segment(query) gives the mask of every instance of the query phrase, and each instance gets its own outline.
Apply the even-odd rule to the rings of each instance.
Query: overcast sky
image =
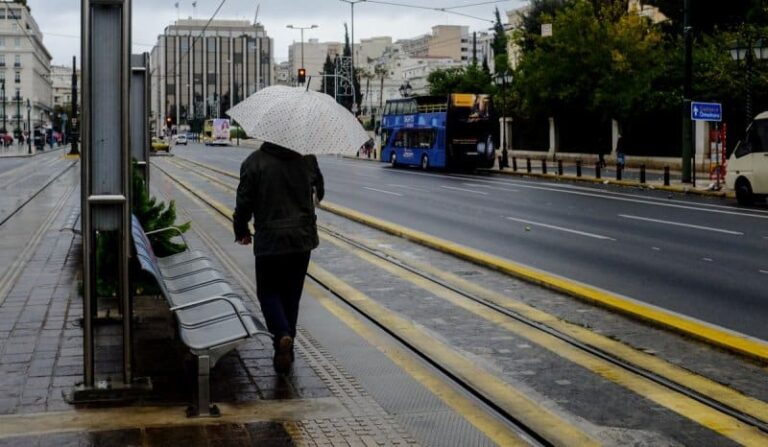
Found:
[[[312,39],[343,41],[343,22],[350,22],[350,6],[338,0],[227,0],[217,18],[254,20],[256,6],[260,4],[259,21],[265,25],[267,32],[275,41],[275,60],[280,61],[287,60],[289,44],[300,39],[299,31],[287,29],[285,25],[305,26],[316,24],[320,28],[305,32],[305,40]],[[362,3],[355,6],[355,40],[368,37],[389,35],[395,38],[406,38],[428,33],[433,25],[442,24],[468,25],[472,31],[488,29],[492,24],[488,22],[441,12],[369,3]],[[44,35],[44,41],[53,58],[53,64],[70,65],[73,54],[79,57],[80,11],[81,0],[29,0],[28,4]],[[133,32],[134,52],[149,51],[165,27],[177,18],[175,0],[133,0]],[[382,0],[392,2],[439,8],[481,3],[489,0]],[[206,19],[211,16],[221,0],[198,0],[195,18]],[[494,4],[489,4],[455,10],[466,14],[493,19]],[[504,21],[504,11],[525,5],[525,0],[509,0],[498,3]],[[193,15],[192,0],[180,0],[179,16],[185,18]]]

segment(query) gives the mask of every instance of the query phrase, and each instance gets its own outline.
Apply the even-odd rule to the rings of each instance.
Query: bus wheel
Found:
[[[426,171],[429,167],[429,159],[427,154],[425,154],[422,156],[421,163],[421,169]]]
[[[752,189],[749,181],[743,178],[740,178],[735,185],[735,189],[737,201],[740,205],[747,206],[752,205],[754,201],[754,197]]]
[[[393,168],[397,166],[396,153],[393,151],[390,156],[390,164]]]

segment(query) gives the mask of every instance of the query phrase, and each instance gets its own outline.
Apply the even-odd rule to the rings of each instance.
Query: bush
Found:
[[[234,127],[236,128],[231,128],[230,132],[230,136],[232,139],[241,138],[239,139],[244,139],[248,138],[247,134],[246,133],[243,129],[239,127]]]

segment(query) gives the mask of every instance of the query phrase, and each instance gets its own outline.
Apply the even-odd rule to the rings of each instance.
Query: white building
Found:
[[[69,107],[72,102],[72,79],[73,67],[52,65],[51,68],[51,74],[52,92],[53,98],[52,105],[55,109],[56,106]],[[80,87],[80,72],[79,68],[76,72],[78,89],[78,94]]]
[[[317,39],[312,38],[303,43],[303,67],[306,71],[306,77],[311,78],[309,89],[319,90],[322,84],[321,76],[327,55],[333,60],[338,56],[343,55],[344,44],[339,42],[321,42]],[[290,82],[294,85],[298,73],[298,69],[302,67],[302,46],[301,42],[294,42],[289,47]]]
[[[52,90],[50,74],[51,56],[43,43],[43,36],[36,22],[27,7],[19,3],[9,2],[0,2],[0,81],[2,88],[0,95],[4,110],[0,110],[0,116],[8,132],[25,131],[29,130],[28,114],[33,128],[49,122],[52,109]],[[29,115],[26,111],[29,104]]]

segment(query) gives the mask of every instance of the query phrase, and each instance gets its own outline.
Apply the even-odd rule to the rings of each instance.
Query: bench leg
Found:
[[[217,406],[210,403],[210,373],[211,365],[210,357],[206,355],[201,355],[196,357],[197,385],[195,390],[193,404],[187,409],[187,417],[216,417],[220,416],[220,412]]]

